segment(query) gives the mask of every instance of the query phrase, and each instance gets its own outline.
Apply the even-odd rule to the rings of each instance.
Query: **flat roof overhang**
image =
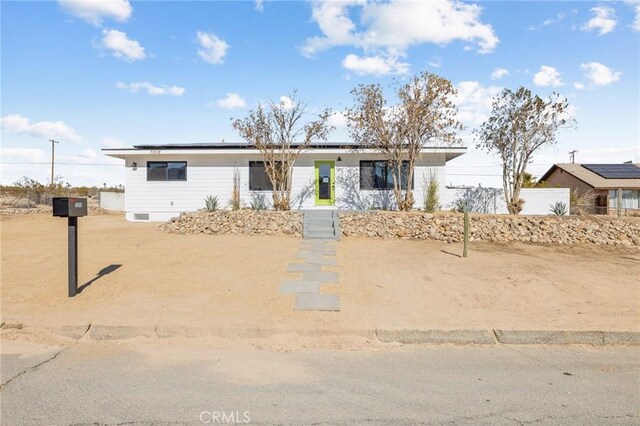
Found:
[[[108,148],[102,149],[103,154],[116,158],[124,159],[127,157],[157,155],[163,156],[178,155],[261,155],[260,151],[251,145],[226,143],[224,144],[178,144],[156,145],[137,145],[132,148]],[[347,154],[359,153],[374,154],[379,152],[377,150],[369,148],[358,148],[358,146],[353,144],[324,144],[320,145],[311,145],[304,150],[300,155],[319,154],[317,153],[338,155]],[[446,155],[446,162],[464,154],[468,148],[464,147],[429,147],[422,150],[423,154],[437,153]]]

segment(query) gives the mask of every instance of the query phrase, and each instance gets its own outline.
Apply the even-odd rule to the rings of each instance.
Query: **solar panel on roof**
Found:
[[[640,179],[640,167],[633,164],[584,164],[583,167],[600,176],[606,179]]]

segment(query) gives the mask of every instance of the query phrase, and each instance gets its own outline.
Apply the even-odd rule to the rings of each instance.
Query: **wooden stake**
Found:
[[[463,257],[468,257],[468,253],[469,233],[469,219],[468,212],[464,212],[464,240]]]

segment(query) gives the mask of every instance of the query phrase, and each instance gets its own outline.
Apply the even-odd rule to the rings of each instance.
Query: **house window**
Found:
[[[273,187],[268,175],[267,176],[265,165],[263,161],[249,161],[249,189],[253,191],[272,191]]]
[[[360,162],[360,190],[389,190],[394,188],[393,171],[393,167],[386,161],[370,161],[364,160]],[[408,160],[402,163],[401,178],[401,188],[406,189],[407,185],[409,166]],[[414,189],[414,182],[412,177],[411,189]]]
[[[187,162],[171,162],[149,161],[147,164],[147,181],[187,181]]]
[[[640,191],[632,190],[625,190],[623,189],[621,194],[622,196],[622,202],[621,207],[624,209],[638,209],[640,206]],[[617,190],[609,190],[609,207],[612,208],[617,209]]]

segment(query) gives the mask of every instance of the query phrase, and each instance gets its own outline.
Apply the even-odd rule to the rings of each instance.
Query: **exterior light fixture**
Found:
[[[137,163],[135,162],[132,163],[132,168],[134,171],[137,170]]]
[[[340,156],[337,158],[338,163],[339,162],[343,161],[342,160]]]

